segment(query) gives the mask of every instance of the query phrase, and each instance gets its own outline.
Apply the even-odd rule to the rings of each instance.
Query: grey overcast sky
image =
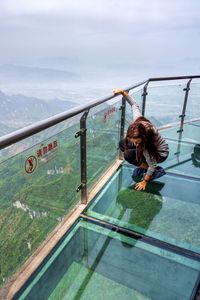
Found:
[[[200,62],[200,0],[194,0],[102,0],[0,0],[0,38],[1,42],[0,59],[0,64],[14,64],[52,67],[66,70],[78,66],[86,71],[86,67],[96,70],[105,69],[119,70],[124,74],[131,71],[145,74],[155,76],[195,74],[199,73]]]

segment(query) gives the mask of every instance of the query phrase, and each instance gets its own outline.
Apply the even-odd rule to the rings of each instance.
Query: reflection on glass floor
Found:
[[[191,299],[194,289],[199,277],[200,263],[193,260],[129,237],[100,226],[81,220],[65,238],[45,264],[40,269],[28,287],[25,288],[19,299],[40,300],[55,300],[74,299],[97,300],[101,299],[106,300],[114,299],[145,300],[170,300],[174,299],[178,300]]]
[[[149,183],[146,191],[136,191],[134,188],[135,183],[131,177],[133,168],[128,166],[122,166],[107,184],[86,212],[87,216],[91,216],[128,229],[136,231],[141,233],[196,252],[200,253],[200,224],[199,220],[200,210],[200,181],[171,175],[165,175],[158,180]]]

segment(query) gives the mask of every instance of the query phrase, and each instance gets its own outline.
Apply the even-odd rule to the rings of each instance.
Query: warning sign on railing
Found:
[[[51,161],[57,157],[58,151],[58,140],[56,139],[52,141],[48,141],[47,143],[42,143],[39,147],[34,149],[32,154],[28,156],[28,157],[25,161],[25,170],[27,174],[31,174],[37,169],[43,166]]]

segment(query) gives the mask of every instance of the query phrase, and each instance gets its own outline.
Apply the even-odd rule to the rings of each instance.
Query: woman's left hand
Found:
[[[135,185],[135,189],[139,190],[137,191],[144,190],[146,189],[147,182],[143,181],[140,182]]]

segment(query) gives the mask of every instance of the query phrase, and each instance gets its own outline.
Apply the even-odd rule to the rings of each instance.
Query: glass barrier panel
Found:
[[[148,119],[157,127],[159,127],[173,123],[180,123],[180,114],[181,116],[183,106],[185,93],[182,88],[185,88],[185,83],[184,85],[180,84],[180,85],[163,86],[153,87],[148,87],[147,92],[148,94],[146,99],[145,116]]]
[[[67,128],[71,127],[72,125],[79,124],[80,115],[78,115],[74,117],[55,125],[55,126],[46,129],[36,134],[16,143],[4,149],[0,150],[0,162],[2,162],[19,153],[31,147],[40,143],[44,140],[51,137],[53,135],[55,135]]]
[[[200,158],[199,160],[200,147],[197,148],[197,145],[190,143],[179,142],[167,140],[170,149],[169,156],[166,161],[165,161],[161,164],[165,171],[176,174],[181,175],[190,176],[196,178],[200,178]]]
[[[88,187],[90,187],[113,162],[118,158],[119,152],[118,147],[120,131],[121,121],[121,110],[119,110],[121,103],[121,96],[119,96],[90,110],[87,120],[87,179]]]
[[[189,143],[197,144],[200,143],[200,129],[199,131],[200,125],[198,125],[198,122],[191,122],[193,123],[185,124],[182,126],[175,127],[166,129],[160,131],[161,135],[166,138],[169,139],[177,141],[181,141]]]
[[[1,267],[0,282],[1,286],[5,284],[10,277],[14,274],[47,237],[48,235],[71,209],[76,205],[81,195],[75,191],[80,182],[80,140],[75,138],[75,134],[79,129],[79,124],[69,127],[22,152],[8,159],[0,164],[0,227]]]
[[[184,124],[181,131],[179,127],[171,128],[159,131],[165,138],[168,143],[170,151],[169,150],[169,155],[166,161],[162,163],[162,166],[169,172],[189,176],[191,176],[196,178],[200,178],[200,174],[199,170],[200,166],[200,132],[199,128],[196,123],[197,122],[193,122],[188,124]]]
[[[126,119],[125,124],[125,136],[127,131],[127,130],[129,126],[133,121],[133,115],[132,111],[131,106],[127,101],[126,103],[126,114],[125,121]],[[135,99],[139,106],[141,112],[142,112],[143,98],[143,89],[140,89],[140,90],[133,92],[135,91],[131,91],[130,90],[129,95]]]
[[[196,119],[200,120],[200,83],[191,83],[189,92],[188,97],[188,99],[186,109],[186,115],[184,121],[193,120],[191,119]]]

